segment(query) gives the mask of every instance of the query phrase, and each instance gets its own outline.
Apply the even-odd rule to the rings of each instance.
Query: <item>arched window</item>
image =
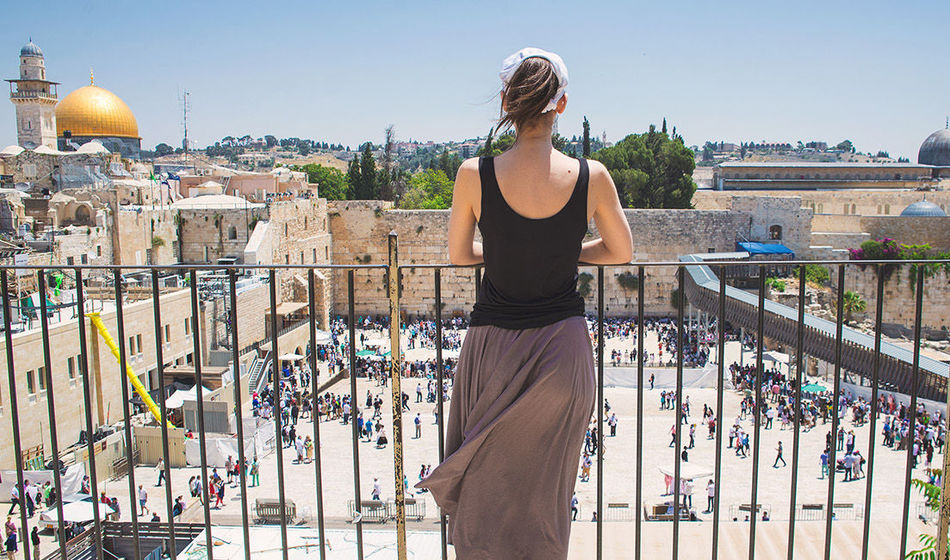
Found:
[[[782,226],[778,225],[773,225],[769,227],[769,240],[782,240]]]
[[[228,238],[229,240],[233,240],[237,239],[237,228],[233,225],[229,228],[228,233]]]

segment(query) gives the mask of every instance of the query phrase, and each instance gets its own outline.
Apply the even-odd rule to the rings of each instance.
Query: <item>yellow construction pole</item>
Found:
[[[157,422],[161,423],[162,419],[160,410],[138,378],[135,374],[131,367],[127,363],[125,373],[135,391],[142,399]],[[111,351],[118,363],[120,363],[120,354],[118,346],[107,330],[98,312],[94,312],[86,314],[107,346]],[[168,428],[174,428],[174,425],[168,422]],[[199,393],[199,398],[203,397]]]

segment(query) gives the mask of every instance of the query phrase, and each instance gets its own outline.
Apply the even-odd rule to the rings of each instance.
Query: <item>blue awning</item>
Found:
[[[754,242],[737,242],[737,250],[745,251],[753,255],[763,255],[783,254],[794,255],[793,251],[787,247],[781,244],[770,244]]]

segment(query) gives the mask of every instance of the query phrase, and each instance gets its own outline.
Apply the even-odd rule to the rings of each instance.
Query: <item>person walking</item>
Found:
[[[16,554],[18,550],[17,534],[15,525],[11,533],[8,526],[5,542],[5,548],[8,560],[16,560]]]
[[[138,499],[140,507],[140,511],[139,516],[145,516],[146,512],[150,511],[146,505],[148,498],[148,493],[144,490],[144,486],[140,483],[138,491]]]
[[[415,428],[415,434],[414,439],[420,439],[422,436],[422,427],[421,429],[422,422],[421,417],[421,413],[417,413],[417,414],[414,420]]]
[[[374,478],[372,491],[371,495],[371,499],[375,501],[381,501],[381,485],[378,478]]]
[[[571,507],[572,521],[576,521],[577,517],[579,513],[579,501],[575,491],[572,496],[570,505]]]
[[[707,509],[704,513],[712,513],[713,511],[715,499],[715,484],[713,480],[709,479],[706,486],[707,494]]]
[[[461,265],[485,264],[484,274],[456,369],[447,429],[446,460],[416,486],[429,488],[437,504],[451,519],[450,535],[457,557],[506,558],[516,551],[522,558],[566,559],[570,528],[569,502],[576,482],[577,458],[594,405],[596,388],[591,342],[584,314],[584,301],[577,292],[578,262],[597,264],[627,263],[633,257],[630,231],[610,175],[600,163],[573,159],[552,148],[551,139],[554,120],[566,108],[567,69],[559,56],[536,49],[524,49],[505,59],[501,75],[503,84],[501,127],[514,124],[517,139],[510,149],[498,156],[466,160],[457,173],[449,223],[448,246],[451,263]],[[584,242],[591,217],[602,237]],[[481,232],[482,242],[473,241],[476,225]],[[492,488],[493,492],[470,492],[470,488]]]
[[[781,461],[783,466],[787,466],[787,464],[783,457],[783,445],[781,439],[776,447],[777,455],[775,460],[773,463],[773,468],[778,468],[778,462]]]
[[[157,473],[157,481],[156,486],[161,486],[165,478],[164,461],[163,457],[160,457],[156,466]]]

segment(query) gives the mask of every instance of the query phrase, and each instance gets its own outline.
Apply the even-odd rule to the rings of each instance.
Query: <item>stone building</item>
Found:
[[[41,49],[31,40],[20,49],[19,78],[5,80],[10,83],[10,98],[16,109],[17,135],[19,146],[32,149],[40,146],[55,149],[57,144],[55,117],[55,107],[58,99],[57,88],[58,83],[47,80],[44,56]]]

